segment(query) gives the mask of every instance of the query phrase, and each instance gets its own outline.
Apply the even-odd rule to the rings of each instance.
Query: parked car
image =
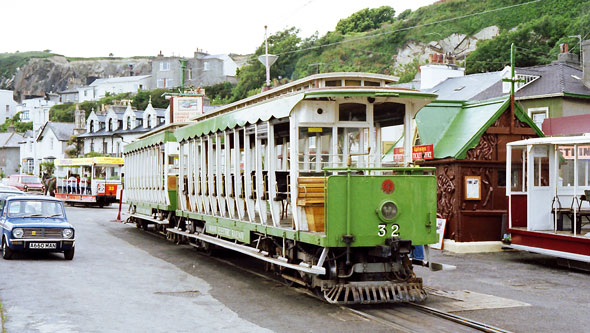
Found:
[[[8,185],[15,187],[22,191],[27,192],[35,192],[42,193],[45,191],[45,187],[42,183],[39,177],[28,175],[16,174],[18,175],[10,175]]]
[[[62,201],[51,197],[19,195],[7,195],[3,200],[0,194],[0,203],[2,207],[0,218],[2,258],[10,259],[16,251],[34,251],[63,252],[66,260],[72,260],[74,256],[75,244],[75,228],[68,222]]]

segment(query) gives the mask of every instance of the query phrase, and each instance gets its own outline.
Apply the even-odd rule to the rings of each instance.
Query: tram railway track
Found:
[[[414,303],[407,303],[390,306],[368,307],[359,308],[358,306],[347,308],[352,312],[368,319],[376,321],[393,329],[397,332],[447,332],[451,333],[458,332],[477,332],[504,333],[511,332],[506,330],[443,311],[423,305]]]
[[[447,332],[451,333],[460,332],[479,332],[502,333],[507,333],[511,332],[497,327],[433,308],[425,305],[414,303],[405,303],[403,304],[385,304],[366,306],[341,306],[339,307],[357,316],[374,321],[394,330],[394,332]],[[268,272],[262,272],[246,267],[248,261],[240,260],[240,264],[235,263],[230,259],[213,256],[209,256],[209,258],[247,273],[263,279],[280,283],[292,290],[296,292],[305,294],[322,301],[322,299],[307,289],[297,287],[288,281],[282,280]],[[166,239],[165,234],[150,228],[147,233],[157,238]],[[431,288],[427,288],[428,294],[437,291]]]

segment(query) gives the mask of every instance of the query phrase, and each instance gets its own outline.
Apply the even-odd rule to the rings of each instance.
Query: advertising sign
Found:
[[[179,97],[174,96],[172,99],[173,121],[175,123],[180,122],[184,122],[189,121],[195,117],[203,114],[203,96]]]
[[[558,146],[558,150],[561,152],[561,156],[565,159],[574,160],[575,156],[574,146]],[[589,160],[590,158],[590,146],[578,146],[578,159],[583,160]]]
[[[421,160],[433,160],[433,145],[431,144],[429,145],[425,145],[413,146],[412,151],[412,161]],[[404,147],[394,148],[393,153],[393,162],[402,162],[404,158]]]

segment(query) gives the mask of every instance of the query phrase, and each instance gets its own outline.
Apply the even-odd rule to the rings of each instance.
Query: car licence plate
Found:
[[[29,249],[56,249],[56,243],[30,243],[29,245]]]

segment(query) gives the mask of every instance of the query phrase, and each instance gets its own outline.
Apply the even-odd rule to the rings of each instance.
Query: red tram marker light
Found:
[[[388,179],[384,180],[381,186],[381,188],[384,193],[389,194],[393,193],[395,187],[393,182],[391,179]]]

